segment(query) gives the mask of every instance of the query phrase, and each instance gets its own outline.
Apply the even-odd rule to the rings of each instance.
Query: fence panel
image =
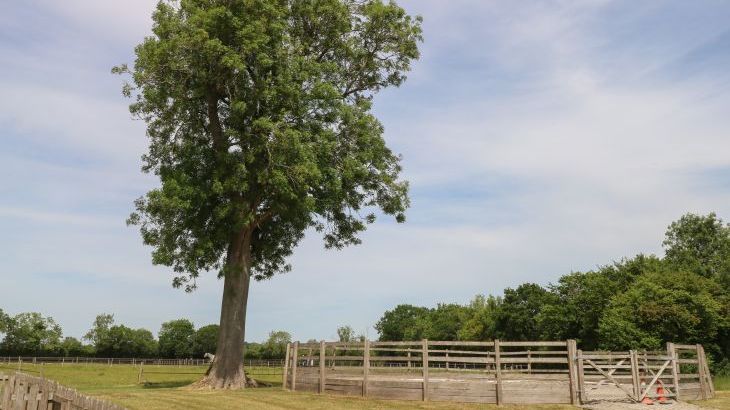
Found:
[[[124,410],[124,408],[113,403],[81,394],[75,390],[58,384],[52,381],[17,372],[13,374],[0,374],[0,410],[24,409],[33,410],[45,410],[49,408],[69,410]]]
[[[407,400],[526,404],[576,404],[593,400],[612,399],[627,399],[639,401],[645,398],[675,398],[684,395],[686,399],[711,397],[713,386],[701,346],[669,345],[666,352],[583,352],[578,350],[574,340],[562,341],[496,341],[484,342],[435,341],[423,340],[398,342],[329,342],[288,344],[283,373],[283,387],[292,390]]]

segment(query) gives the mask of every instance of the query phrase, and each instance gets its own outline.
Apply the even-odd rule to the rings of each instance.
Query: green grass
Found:
[[[707,409],[730,409],[730,391],[722,391],[716,390],[715,398],[701,401],[693,401],[692,403]]]
[[[713,379],[714,385],[716,390],[729,391],[730,391],[730,376],[718,376]]]
[[[199,379],[206,369],[202,366],[144,366],[144,383],[138,383],[139,368],[128,365],[35,365],[24,364],[22,370],[30,374],[38,375],[42,372],[45,377],[83,392],[108,399],[124,406],[131,410],[203,409],[278,409],[295,410],[304,409],[323,410],[346,409],[390,409],[399,410],[422,409],[427,410],[466,409],[482,409],[497,410],[497,405],[474,405],[451,403],[431,403],[382,400],[288,392],[281,389],[281,370],[274,368],[255,368],[247,369],[254,378],[271,384],[275,387],[231,391],[190,390],[186,386]],[[730,391],[720,391],[730,389],[730,378],[716,378],[715,383],[718,393],[715,399],[697,404],[711,408],[730,409]],[[515,406],[505,405],[498,409],[513,410],[539,409],[544,410],[567,410],[576,408],[568,405],[537,405]],[[0,364],[0,372],[16,370],[17,366],[4,367]]]

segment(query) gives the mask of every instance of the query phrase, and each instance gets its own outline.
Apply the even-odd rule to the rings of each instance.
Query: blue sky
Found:
[[[477,293],[497,293],[526,281],[546,284],[571,271],[589,269],[638,252],[661,254],[661,240],[666,226],[685,212],[715,212],[730,220],[730,3],[719,1],[520,1],[412,0],[400,2],[410,12],[425,17],[422,56],[402,88],[385,90],[376,99],[376,112],[385,125],[387,142],[404,156],[404,176],[412,182],[412,205],[405,225],[383,221],[367,231],[363,245],[339,251],[325,251],[318,236],[310,233],[292,257],[293,272],[253,286],[248,313],[248,340],[261,340],[274,329],[290,330],[296,339],[333,339],[337,325],[348,324],[374,338],[373,325],[384,311],[401,302],[431,306],[439,302],[466,302]],[[11,314],[34,310],[56,318],[67,335],[81,337],[97,313],[112,312],[120,323],[157,331],[162,321],[188,316],[198,325],[218,322],[221,283],[209,274],[192,295],[172,288],[168,270],[153,266],[136,230],[124,225],[134,200],[157,182],[138,170],[146,144],[144,124],[130,119],[119,78],[109,74],[112,65],[133,61],[132,48],[148,33],[154,1],[5,0],[0,21],[0,307]]]

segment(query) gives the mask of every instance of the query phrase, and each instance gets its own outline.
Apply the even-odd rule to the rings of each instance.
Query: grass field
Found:
[[[144,383],[138,384],[139,371],[137,367],[126,365],[35,365],[24,364],[22,370],[30,374],[38,375],[42,372],[44,376],[88,394],[107,398],[132,410],[205,409],[284,409],[288,410],[309,409],[331,410],[336,409],[392,409],[396,410],[419,409],[498,409],[493,405],[461,405],[453,403],[433,403],[390,401],[288,392],[280,389],[281,377],[280,368],[254,368],[248,370],[255,379],[273,384],[271,388],[250,389],[243,391],[211,391],[191,390],[184,387],[200,378],[206,368],[198,366],[144,366]],[[730,391],[720,391],[716,399],[699,404],[718,409],[730,409]],[[544,410],[566,410],[575,408],[567,405],[514,406],[506,405],[500,408],[515,410],[537,409]],[[730,389],[730,378],[716,380],[717,390]],[[13,366],[9,368],[0,365],[0,372],[16,370]]]
[[[730,376],[725,376],[723,377],[717,377],[714,379],[714,383],[716,391],[716,396],[715,398],[699,402],[695,402],[693,403],[705,407],[724,410],[725,409],[730,409]]]

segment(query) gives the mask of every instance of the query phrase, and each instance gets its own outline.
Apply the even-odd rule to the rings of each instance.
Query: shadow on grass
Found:
[[[168,382],[147,382],[143,384],[142,389],[153,389],[174,388],[181,387],[189,385],[193,382],[190,381],[172,381]]]

